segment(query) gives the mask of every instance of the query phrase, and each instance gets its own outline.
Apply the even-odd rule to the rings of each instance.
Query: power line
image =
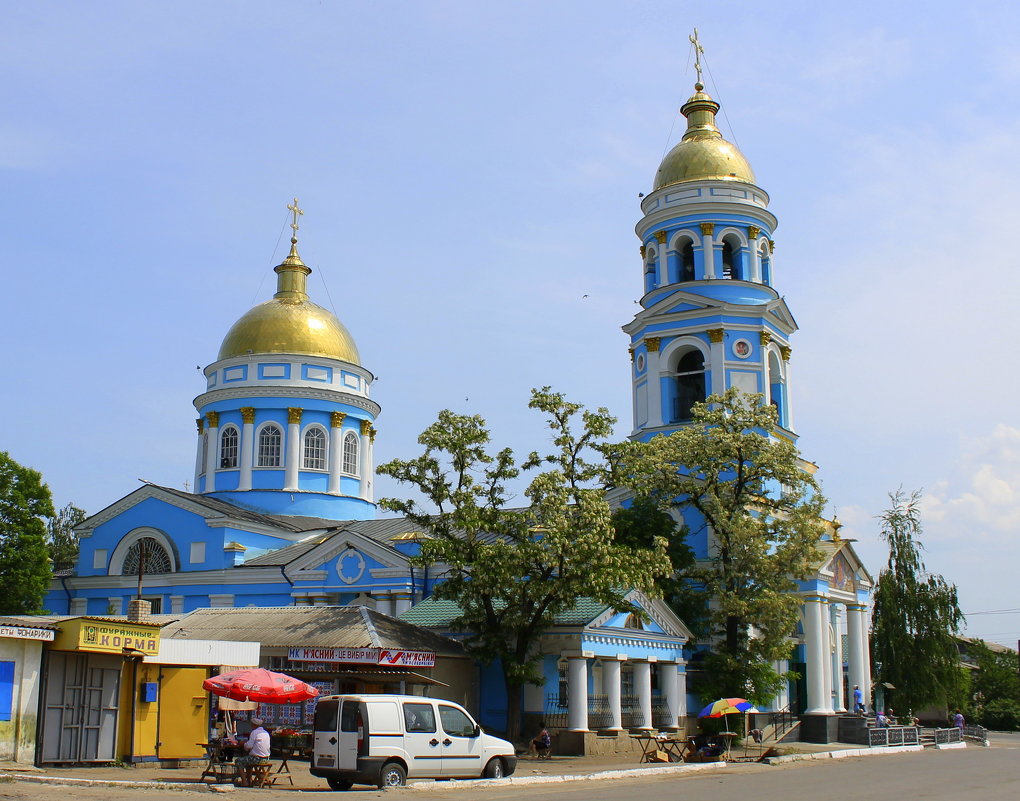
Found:
[[[972,612],[963,613],[967,616],[999,614],[1011,614],[1020,613],[1020,608],[1015,609],[991,610],[986,611]]]

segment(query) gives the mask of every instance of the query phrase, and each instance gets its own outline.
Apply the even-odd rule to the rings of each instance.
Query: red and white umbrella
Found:
[[[203,682],[202,688],[219,696],[241,701],[251,701],[272,704],[293,703],[317,697],[320,691],[304,682],[287,675],[258,668],[249,668],[229,672],[211,677]]]

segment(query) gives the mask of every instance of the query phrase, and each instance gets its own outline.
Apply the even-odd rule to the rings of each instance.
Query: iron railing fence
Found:
[[[983,746],[989,746],[988,731],[985,727],[978,725],[966,725],[963,730],[963,737],[978,740]]]
[[[933,730],[935,744],[938,745],[961,742],[963,738],[963,733],[958,727],[951,727],[949,728],[938,728]]]
[[[900,745],[920,745],[920,729],[912,726],[896,726],[885,728],[868,728],[868,747],[876,747]]]

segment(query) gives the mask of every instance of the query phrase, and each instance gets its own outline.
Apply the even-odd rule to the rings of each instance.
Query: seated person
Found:
[[[539,756],[547,755],[551,748],[551,736],[547,729],[545,722],[541,723],[541,730],[539,734],[530,741],[529,749],[529,753],[533,752]]]
[[[269,764],[270,748],[270,734],[263,726],[264,721],[259,718],[251,718],[253,728],[243,746],[247,753],[236,760],[236,764],[244,768],[246,780],[250,785],[251,773],[251,767],[258,764]]]

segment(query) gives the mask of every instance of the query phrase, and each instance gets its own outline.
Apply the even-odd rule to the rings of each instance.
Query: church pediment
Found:
[[[406,571],[409,559],[398,551],[361,534],[346,529],[323,537],[313,547],[294,557],[292,562],[285,562],[287,575],[293,580],[321,580],[325,573],[336,572],[341,582],[350,583],[360,578],[366,570],[393,568]],[[285,551],[279,551],[274,558],[285,561],[287,555]]]
[[[826,557],[819,571],[819,578],[824,579],[832,590],[850,593],[855,593],[860,589],[870,589],[875,583],[851,545],[850,541],[844,540],[822,542],[830,552]]]
[[[680,618],[660,599],[651,599],[640,591],[634,590],[627,594],[626,599],[645,612],[648,619],[642,620],[637,616],[610,608],[604,610],[583,627],[587,630],[610,630],[617,631],[624,629],[655,635],[663,635],[691,640],[693,635]]]
[[[788,306],[783,298],[781,298],[767,305],[767,316],[783,330],[788,334],[798,330],[798,326]]]

